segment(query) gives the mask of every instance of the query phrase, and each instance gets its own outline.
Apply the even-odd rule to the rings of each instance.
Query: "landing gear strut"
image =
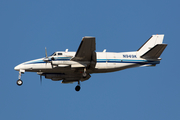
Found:
[[[20,70],[19,73],[19,78],[16,83],[17,83],[18,86],[21,86],[23,83],[22,79],[21,81],[21,76],[23,72],[24,74],[25,70]]]
[[[85,71],[83,74],[82,72],[82,77],[85,78],[87,77],[87,73]]]
[[[80,81],[78,81],[78,84],[75,88],[76,91],[79,91],[81,89],[80,85]]]
[[[86,68],[84,68],[84,72],[82,73],[82,77],[85,78],[87,77]]]

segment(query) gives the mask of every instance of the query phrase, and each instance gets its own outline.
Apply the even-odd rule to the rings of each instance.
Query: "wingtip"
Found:
[[[93,36],[84,36],[83,39],[86,38],[96,38]]]

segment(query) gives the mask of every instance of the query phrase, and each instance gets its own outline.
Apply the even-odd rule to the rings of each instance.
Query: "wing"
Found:
[[[70,60],[77,61],[80,63],[76,65],[71,65],[71,67],[75,67],[77,68],[84,67],[88,67],[92,69],[94,69],[96,64],[96,51],[95,53],[96,48],[95,37],[84,37],[82,40],[80,45],[75,55],[75,57],[74,57]]]
[[[76,53],[74,58],[73,58],[70,60],[77,61],[91,61],[93,60],[95,56],[94,55],[96,48],[95,37],[84,37],[82,40],[80,45]]]

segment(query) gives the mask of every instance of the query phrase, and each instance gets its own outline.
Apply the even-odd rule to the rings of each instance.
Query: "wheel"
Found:
[[[79,91],[81,88],[78,84],[75,88],[76,91]]]
[[[86,78],[87,77],[87,73],[84,72],[82,75],[83,78]]]
[[[20,86],[24,83],[23,82],[20,78],[19,80],[16,81],[18,82],[16,82],[18,86]]]

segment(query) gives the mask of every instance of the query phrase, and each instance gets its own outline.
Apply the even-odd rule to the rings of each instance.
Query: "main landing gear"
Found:
[[[79,91],[81,89],[80,85],[80,81],[78,81],[78,84],[75,88],[76,91]]]
[[[19,73],[19,78],[16,83],[17,83],[18,86],[21,86],[23,83],[22,79],[21,81],[21,76],[23,72],[24,74],[25,70],[20,70]]]
[[[82,77],[85,78],[87,77],[86,68],[84,68],[84,72],[82,73]]]
[[[88,74],[86,72],[86,68],[84,68],[84,72],[82,74],[82,78],[86,79],[88,76]],[[75,88],[76,91],[80,91],[81,87],[80,86],[80,81],[78,81],[78,84]]]
[[[82,78],[85,78],[89,75],[86,73],[86,68],[84,68],[84,72],[82,74]],[[78,84],[75,88],[76,91],[80,91],[81,87],[80,86],[80,81],[78,81]]]

